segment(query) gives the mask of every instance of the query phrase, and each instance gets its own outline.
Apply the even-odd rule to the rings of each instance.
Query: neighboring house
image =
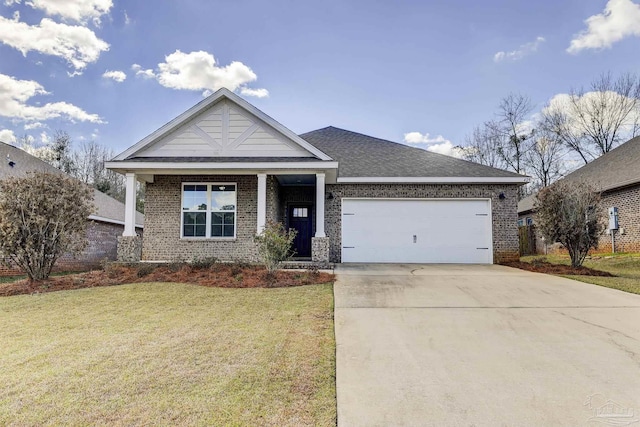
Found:
[[[602,201],[605,211],[612,207],[618,208],[619,229],[613,232],[613,239],[616,252],[640,252],[640,137],[636,137],[619,146],[563,178],[568,181],[589,183],[602,193]],[[524,225],[535,224],[535,214],[534,209],[535,195],[522,199],[518,204],[518,225]],[[598,247],[598,252],[612,252],[612,234],[607,230],[600,239]],[[541,236],[537,236],[537,253],[545,253],[545,248]]]
[[[88,218],[87,234],[89,245],[78,257],[64,256],[56,263],[56,270],[81,270],[93,268],[99,266],[100,262],[106,259],[115,261],[117,252],[117,237],[123,234],[125,208],[124,204],[97,190],[94,190],[94,203],[96,207],[96,212]],[[63,172],[43,161],[14,146],[0,142],[0,179],[25,176],[27,172],[34,171],[63,174]],[[138,232],[142,232],[144,217],[141,213],[136,212],[135,219],[135,226]],[[19,274],[20,270],[0,265],[0,275],[6,275]]]
[[[518,258],[517,211],[517,188],[528,181],[527,177],[396,143],[332,127],[297,135],[229,90],[221,89],[108,162],[108,168],[127,176],[127,219],[119,251],[120,260],[166,261],[210,257],[226,260],[258,258],[254,236],[262,231],[267,221],[278,221],[298,231],[294,247],[298,256],[318,262],[494,263]],[[136,180],[146,182],[144,239],[134,236],[132,222]]]

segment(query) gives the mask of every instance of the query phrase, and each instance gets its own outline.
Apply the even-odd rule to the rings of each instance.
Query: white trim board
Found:
[[[445,184],[477,184],[481,183],[490,184],[524,184],[530,181],[529,177],[524,176],[520,177],[433,177],[341,177],[337,178],[337,184],[346,183],[422,183]]]
[[[107,223],[111,223],[119,225],[124,225],[125,223],[124,221],[112,219],[95,215],[89,215],[88,219]],[[139,224],[135,224],[136,229],[137,228],[144,228],[144,225]]]
[[[134,170],[141,170],[154,169],[158,170],[167,169],[192,169],[196,170],[205,169],[220,169],[224,170],[241,169],[255,170],[288,169],[309,169],[314,170],[337,169],[338,163],[333,161],[303,162],[199,162],[152,162],[111,161],[105,163],[105,167],[109,169]]]

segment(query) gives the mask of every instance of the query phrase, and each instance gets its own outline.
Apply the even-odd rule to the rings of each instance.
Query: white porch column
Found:
[[[136,173],[126,173],[126,185],[125,208],[125,224],[122,236],[136,236],[135,228],[136,208]]]
[[[325,173],[317,173],[316,176],[316,230],[315,237],[326,237],[325,232]]]
[[[266,223],[266,182],[267,174],[257,174],[258,181],[257,202],[257,233],[260,234],[264,230]]]

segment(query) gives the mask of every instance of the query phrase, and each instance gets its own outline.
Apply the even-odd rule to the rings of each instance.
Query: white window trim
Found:
[[[232,241],[237,239],[237,227],[238,217],[237,213],[238,209],[238,186],[236,182],[183,182],[181,185],[181,196],[180,219],[180,238],[184,240],[196,240],[200,241],[204,240],[227,241]],[[218,236],[211,236],[212,219],[211,188],[217,185],[235,185],[235,207],[234,211],[222,211],[225,212],[234,212],[234,229],[233,236],[228,236],[224,237]],[[184,212],[203,212],[201,211],[187,211],[183,210],[184,204],[184,187],[188,185],[207,185],[207,210],[205,211],[206,217],[206,232],[205,236],[184,236]]]

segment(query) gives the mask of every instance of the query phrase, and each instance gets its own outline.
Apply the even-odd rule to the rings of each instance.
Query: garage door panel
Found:
[[[343,201],[342,234],[342,262],[401,262],[424,263],[491,263],[491,227],[490,206],[488,200],[382,200],[347,199]]]

